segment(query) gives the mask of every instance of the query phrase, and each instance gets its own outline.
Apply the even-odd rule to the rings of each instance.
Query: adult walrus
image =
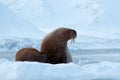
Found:
[[[50,63],[54,64],[61,63],[67,63],[72,62],[72,58],[67,47],[67,44],[68,40],[72,39],[73,41],[74,39],[77,35],[77,32],[74,30],[69,28],[65,28],[61,27],[63,28],[59,28],[55,30],[50,33],[44,38],[42,42],[40,51],[41,53],[45,53],[47,56],[47,62]]]
[[[74,39],[77,35],[77,32],[74,30],[69,28],[65,28],[61,27],[63,28],[59,28],[53,31],[46,36],[43,40],[41,46],[40,52],[35,49],[31,48],[24,48],[18,51],[16,55],[16,61],[34,61],[48,63],[54,64],[63,63],[67,63],[72,62],[72,58],[67,47],[67,44],[68,40],[72,39],[73,41]]]

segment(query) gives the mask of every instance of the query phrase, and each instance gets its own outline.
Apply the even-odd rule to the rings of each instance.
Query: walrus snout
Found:
[[[73,39],[77,36],[77,32],[75,30],[71,30],[72,37],[70,38]]]
[[[74,30],[69,31],[71,32],[71,38],[70,38],[73,43],[75,38],[76,38],[77,34],[78,33]]]

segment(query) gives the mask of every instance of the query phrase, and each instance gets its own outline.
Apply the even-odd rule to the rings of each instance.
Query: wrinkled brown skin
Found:
[[[46,54],[47,55],[48,63],[54,64],[63,63],[67,63],[72,62],[72,58],[67,47],[67,44],[68,40],[73,39],[77,36],[77,32],[75,30],[67,28],[59,28],[55,30],[47,35],[43,40],[41,46],[41,51],[39,52],[42,52]]]
[[[41,53],[37,50],[33,48],[23,48],[19,50],[16,54],[16,61],[31,61],[42,62],[46,62],[47,58],[47,56],[45,54]]]
[[[67,28],[59,28],[55,30],[48,34],[43,40],[41,46],[40,52],[33,48],[24,48],[20,50],[16,53],[16,61],[34,61],[48,63],[54,64],[63,63],[67,63],[72,62],[72,58],[67,47],[67,44],[68,40],[73,39],[77,36],[77,32],[75,30]]]

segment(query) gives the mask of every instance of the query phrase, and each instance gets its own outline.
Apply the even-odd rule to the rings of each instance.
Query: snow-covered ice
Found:
[[[119,49],[113,50],[106,50],[102,49],[104,50],[81,50],[78,52],[76,52],[72,51],[73,63],[63,64],[58,64],[54,65],[45,63],[31,62],[16,62],[14,61],[15,55],[15,51],[14,53],[12,52],[1,52],[0,61],[0,80],[119,80],[120,78],[120,74],[118,73],[120,68],[120,53],[119,55],[120,50]]]
[[[58,0],[60,1],[54,0],[18,0],[0,0],[0,80],[120,80],[120,73],[119,75],[120,67],[120,31],[120,21],[120,13],[119,8],[120,10],[119,0]],[[56,65],[34,62],[14,62],[15,52],[21,48],[26,47],[33,47],[39,50],[40,48],[41,39],[50,31],[56,28],[61,27],[59,26],[64,26],[75,29],[77,31],[78,35],[75,41],[76,42],[72,44],[68,42],[68,46],[72,55],[73,59],[73,63],[63,64],[56,64]],[[6,59],[1,59],[3,58],[8,58]],[[77,54],[75,53],[79,53],[79,55]]]
[[[120,20],[119,12],[120,14],[119,7],[119,0],[97,0],[91,0],[93,1],[87,0],[66,0],[62,0],[58,1],[54,0],[48,1],[50,0],[32,0],[28,1],[24,0],[1,0],[0,3],[7,7],[14,13],[17,13],[14,15],[18,15],[22,17],[21,18],[24,18],[24,21],[28,23],[28,22],[32,24],[36,27],[43,31],[48,32],[52,30],[61,26],[65,26],[76,29],[80,34],[83,34],[93,36],[109,38],[119,38],[120,33],[119,31],[120,27],[118,26],[120,25],[119,18]],[[11,17],[15,17],[13,16],[11,15]],[[6,22],[7,23],[10,21]],[[8,13],[7,15],[9,15]],[[13,27],[12,25],[11,27]]]
[[[28,21],[23,18],[25,17],[22,17],[11,10],[5,5],[1,3],[0,4],[0,17],[1,15],[0,20],[0,39],[2,39],[14,37],[19,37],[22,38],[20,37],[24,38],[22,37],[40,38],[36,35],[40,35],[43,36],[44,33],[36,28],[35,25],[34,25]]]
[[[118,80],[120,79],[119,75],[120,76],[119,72],[120,70],[120,63],[114,62],[102,62],[93,64],[89,64],[83,65],[73,63],[63,64],[59,64],[55,65],[43,63],[33,62],[13,62],[9,61],[6,59],[0,59],[0,80]]]

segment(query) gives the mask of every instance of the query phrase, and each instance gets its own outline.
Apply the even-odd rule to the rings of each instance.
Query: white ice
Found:
[[[33,62],[12,62],[5,59],[0,59],[0,80],[119,80],[120,78],[120,73],[119,75],[120,67],[120,63],[114,62],[103,62],[91,64],[82,65],[73,63],[63,64],[59,64],[55,65],[43,63]]]

